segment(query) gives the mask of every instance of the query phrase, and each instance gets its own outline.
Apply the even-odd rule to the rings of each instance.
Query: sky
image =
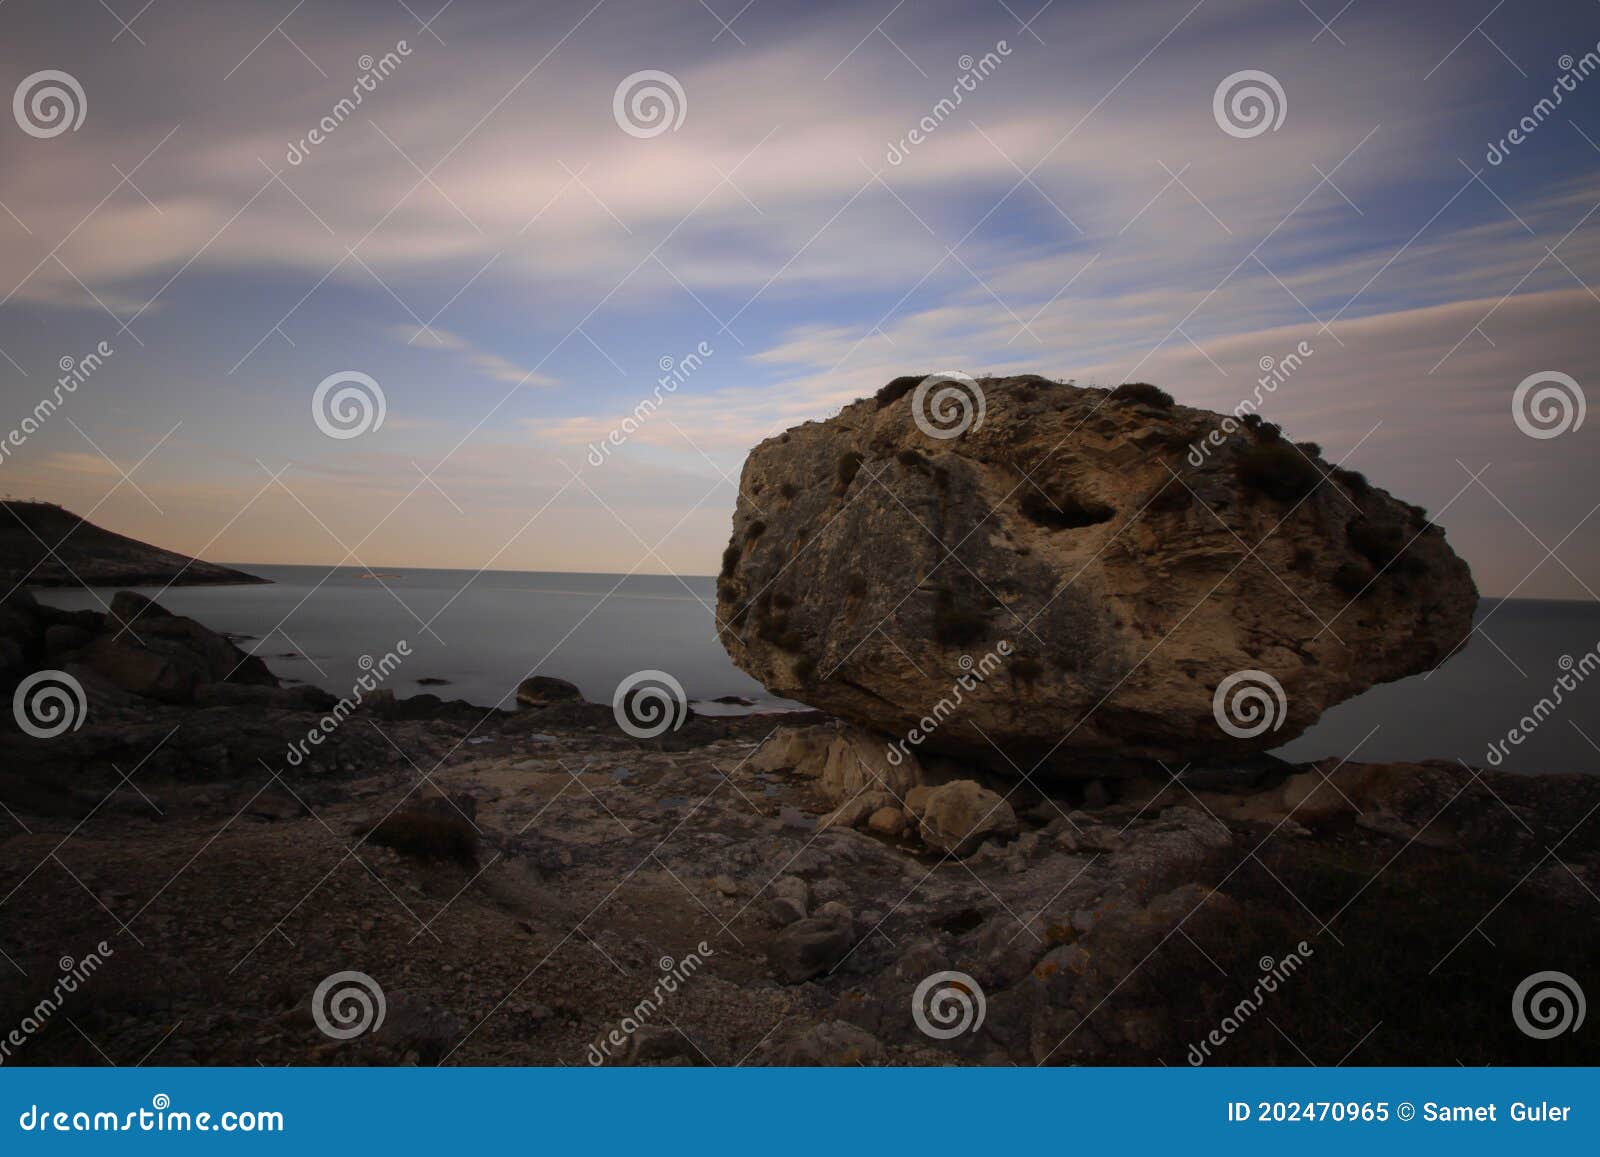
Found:
[[[1600,583],[1600,418],[1577,422],[1600,373],[1600,74],[1600,2],[1217,0],[814,3],[436,0],[9,0],[0,7],[0,91],[16,94],[0,133],[0,492],[57,501],[113,530],[219,562],[712,574],[727,538],[743,454],[768,434],[827,415],[906,372],[1037,373],[1094,384],[1152,380],[1187,404],[1228,411],[1254,392],[1264,360],[1311,348],[1261,412],[1437,518],[1487,594],[1591,599]],[[1569,408],[1528,416],[1539,389],[1564,397]],[[1242,87],[1266,94],[1263,108],[1227,99]],[[60,406],[23,434],[41,397]],[[620,437],[642,399],[660,406]],[[55,86],[67,111],[29,99]]]

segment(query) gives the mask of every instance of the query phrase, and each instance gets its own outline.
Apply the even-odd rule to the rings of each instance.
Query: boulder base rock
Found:
[[[1274,425],[1176,405],[1154,388],[1085,389],[1032,376],[941,384],[925,391],[916,377],[900,379],[826,421],[807,423],[761,443],[748,456],[718,590],[719,636],[736,664],[774,691],[932,752],[983,762],[991,771],[1101,775],[1136,761],[1223,758],[1276,747],[1304,732],[1324,710],[1376,684],[1431,669],[1466,637],[1478,597],[1468,569],[1423,511],[1326,462],[1316,445],[1290,443]],[[954,435],[939,426],[939,390],[959,389],[981,401]]]
[[[970,854],[987,836],[1008,837],[1018,832],[1018,820],[1010,804],[998,794],[970,780],[958,780],[940,786],[907,801],[920,820],[920,834],[927,844],[958,856]]]

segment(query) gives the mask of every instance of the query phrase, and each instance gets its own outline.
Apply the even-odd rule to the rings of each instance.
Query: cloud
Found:
[[[499,355],[478,350],[464,338],[452,331],[430,326],[411,326],[400,325],[389,328],[391,335],[409,345],[456,352],[465,355],[467,363],[487,379],[516,385],[551,386],[558,384],[557,379],[520,366]]]

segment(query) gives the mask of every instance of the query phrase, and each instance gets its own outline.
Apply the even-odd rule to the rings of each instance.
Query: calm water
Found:
[[[274,582],[264,586],[172,588],[159,596],[165,606],[220,631],[253,637],[240,643],[261,656],[275,674],[345,694],[359,674],[361,657],[380,658],[404,638],[413,651],[387,683],[402,697],[423,690],[484,705],[510,704],[516,684],[529,673],[559,676],[577,684],[590,699],[608,703],[620,679],[645,668],[670,671],[693,701],[738,694],[768,709],[798,706],[773,696],[732,665],[713,635],[714,578],[646,576],[459,571],[407,569],[368,579],[360,568],[239,566]],[[1478,611],[1485,630],[1434,673],[1382,686],[1329,711],[1318,725],[1279,753],[1296,760],[1355,754],[1361,760],[1460,758],[1476,766],[1486,765],[1486,750],[1552,689],[1563,655],[1575,660],[1600,645],[1600,604],[1486,598]],[[1600,753],[1577,729],[1600,742],[1600,680],[1597,674],[1504,760],[1508,770],[1600,772]],[[42,601],[67,608],[100,607],[87,590],[36,591]],[[446,686],[419,687],[417,678],[447,678]],[[702,701],[697,710],[720,710]]]

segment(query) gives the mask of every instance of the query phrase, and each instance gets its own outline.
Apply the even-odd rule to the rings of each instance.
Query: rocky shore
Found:
[[[0,690],[13,699],[0,736],[0,1029],[4,1063],[317,1064],[1594,1064],[1594,1034],[1546,1030],[1556,1013],[1582,1024],[1581,980],[1600,953],[1600,776],[1519,776],[1440,762],[1287,764],[1267,753],[1361,689],[1434,667],[1465,638],[1478,596],[1469,571],[1427,515],[1267,424],[1186,408],[1149,384],[1096,391],[1032,376],[978,381],[938,375],[894,380],[873,396],[761,444],[748,459],[718,589],[718,631],[733,660],[773,691],[823,709],[802,715],[704,715],[637,672],[603,705],[559,677],[531,674],[507,711],[386,689],[387,655],[344,697],[279,681],[230,640],[127,591],[103,613],[55,611],[16,591],[0,603]]]
[[[686,717],[680,728],[642,739],[622,729],[614,711],[543,683],[516,712],[375,692],[347,712],[322,691],[278,688],[225,640],[129,595],[95,618],[42,608],[18,594],[0,608],[10,681],[47,663],[83,687],[81,712],[48,738],[6,722],[0,746],[1,1033],[21,1027],[5,1064],[1078,1064],[1593,1063],[1585,1033],[1538,1041],[1517,1029],[1508,1002],[1523,977],[1552,968],[1581,976],[1600,948],[1600,778],[1519,776],[1441,765],[1243,763],[1232,770],[1035,784],[924,759],[913,782],[876,737],[828,716]],[[341,1038],[314,999],[332,978],[358,972],[381,993],[382,1021]],[[97,971],[53,1007],[60,970],[94,953]],[[291,742],[339,717],[308,760],[289,765]]]

